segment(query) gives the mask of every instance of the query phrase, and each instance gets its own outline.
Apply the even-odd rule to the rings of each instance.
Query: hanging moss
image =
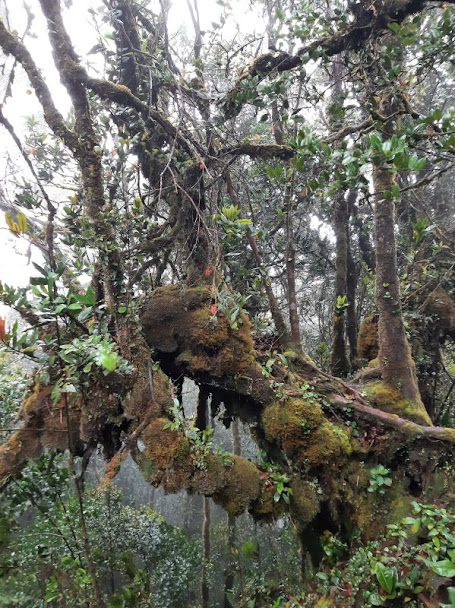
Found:
[[[374,407],[389,413],[395,414],[401,417],[423,425],[431,425],[431,421],[421,405],[416,405],[411,401],[403,398],[398,390],[391,387],[382,382],[378,382],[373,384],[362,387],[362,391],[365,392]]]
[[[213,497],[216,503],[221,505],[230,515],[237,516],[250,507],[251,503],[258,499],[260,492],[259,472],[256,466],[252,462],[234,455],[232,466],[226,469],[225,485],[218,491],[214,493]]]
[[[37,382],[34,382],[23,400],[18,413],[18,418],[26,421],[29,416],[35,416],[40,415],[45,411],[51,408],[51,398],[52,386],[42,385]]]

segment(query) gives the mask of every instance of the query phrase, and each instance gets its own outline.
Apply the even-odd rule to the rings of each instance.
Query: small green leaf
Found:
[[[117,360],[118,358],[116,353],[108,352],[101,352],[98,358],[98,364],[102,367],[109,372],[111,372],[115,370],[117,366]]]
[[[445,578],[451,578],[455,577],[455,563],[447,559],[432,563],[429,564],[432,571],[438,575]]]
[[[375,572],[377,579],[379,583],[382,588],[387,594],[391,594],[394,590],[397,582],[397,574],[395,568],[389,568],[382,563],[377,561],[375,568]]]
[[[17,216],[17,220],[18,224],[17,223],[18,231],[21,233],[25,233],[27,229],[27,219],[24,213],[20,212]]]
[[[68,306],[68,310],[73,311],[81,311],[82,309],[82,308],[81,304],[76,302],[77,303],[73,303]]]

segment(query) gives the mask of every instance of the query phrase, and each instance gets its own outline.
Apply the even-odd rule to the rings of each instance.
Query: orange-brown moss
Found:
[[[124,451],[126,452],[118,453],[106,463],[105,473],[98,485],[99,490],[109,485],[115,477],[119,472],[122,464],[128,456],[128,452]]]
[[[35,382],[29,390],[28,394],[23,400],[18,413],[18,418],[25,420],[27,420],[29,416],[36,416],[51,408],[51,400],[50,398],[52,390],[52,386],[42,385],[36,382]]]
[[[221,505],[228,513],[234,516],[239,515],[252,505],[253,502],[259,497],[260,489],[259,471],[253,463],[241,457],[234,456],[232,467],[226,468],[225,485],[213,494],[213,498],[216,503]]]
[[[39,431],[33,430],[28,430],[24,428],[11,435],[7,441],[0,446],[0,489],[8,483],[9,479],[14,478],[18,475],[26,463],[28,459],[35,458],[41,454],[43,447],[41,443]]]
[[[179,472],[179,478],[182,479],[180,487],[177,489],[182,489],[184,482],[191,472],[191,458],[189,442],[184,434],[164,428],[168,421],[162,418],[158,418],[151,421],[142,434],[142,440],[145,444],[144,457],[151,462],[152,468],[157,474],[166,472],[167,470],[170,478],[170,471],[174,470]]]
[[[255,519],[268,521],[273,519],[277,511],[277,504],[274,500],[275,489],[273,484],[268,485],[262,484],[260,486],[260,495],[254,502],[250,508],[250,511]]]
[[[428,415],[423,409],[421,404],[416,405],[411,401],[402,397],[399,391],[389,386],[382,382],[378,382],[373,384],[367,385],[362,388],[371,402],[372,406],[389,413],[395,414],[401,417],[423,425],[431,425],[431,421]]]
[[[446,291],[439,285],[435,290],[431,292],[423,304],[422,308],[425,313],[429,315],[434,315],[438,317],[440,326],[444,329],[451,331],[455,331],[455,304]]]
[[[360,325],[357,341],[357,351],[359,356],[369,361],[373,359],[377,358],[379,350],[378,335],[378,317],[374,314],[363,319]]]
[[[232,329],[226,316],[220,313],[214,318],[211,312],[212,295],[210,289],[204,286],[185,289],[175,286],[165,286],[154,291],[144,310],[142,321],[147,342],[161,353],[176,353],[176,362],[187,369],[189,375],[208,372],[213,376],[225,376],[232,377],[245,374],[256,373],[254,345],[251,336],[251,328],[247,316],[242,314],[238,329]]]

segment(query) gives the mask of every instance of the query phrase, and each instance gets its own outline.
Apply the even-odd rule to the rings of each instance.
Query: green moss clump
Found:
[[[308,463],[314,466],[324,465],[332,461],[339,461],[352,452],[352,447],[347,433],[341,428],[325,420],[320,405],[314,402],[307,402],[302,399],[290,399],[283,403],[275,403],[265,408],[262,417],[262,424],[266,439],[277,443],[290,456],[294,457],[298,464]]]
[[[422,411],[422,405],[416,405],[411,401],[403,398],[399,391],[381,382],[378,382],[373,384],[364,386],[362,389],[370,400],[373,406],[388,413],[394,414],[411,421],[424,425],[431,425],[431,421],[425,411]]]
[[[225,484],[226,473],[226,469],[223,465],[218,457],[207,453],[205,460],[205,468],[202,470],[197,470],[193,475],[189,489],[193,492],[197,492],[206,496],[211,496]]]
[[[252,503],[258,499],[260,492],[260,487],[259,472],[256,466],[251,462],[238,456],[234,456],[232,466],[225,469],[225,482],[224,486],[215,492],[213,496],[214,501],[219,504],[230,514],[234,516],[238,516],[252,505]]]
[[[284,448],[289,453],[301,448],[302,440],[305,440],[306,434],[315,430],[323,423],[324,418],[320,405],[314,402],[308,402],[302,399],[289,399],[283,403],[276,402],[269,406],[263,411],[262,418],[262,425],[267,441],[274,441]]]
[[[319,511],[320,507],[318,496],[314,485],[296,478],[290,484],[292,491],[290,506],[291,513],[300,526],[308,524],[315,518]]]
[[[340,427],[329,422],[324,422],[311,436],[310,442],[302,455],[311,465],[316,466],[326,465],[333,462],[340,464],[352,453],[352,447],[347,433]]]
[[[232,328],[227,317],[221,313],[214,317],[211,310],[213,300],[211,290],[205,286],[183,289],[177,286],[167,286],[156,289],[144,308],[142,323],[147,342],[160,353],[176,353],[176,362],[187,370],[189,375],[199,374],[209,372],[213,376],[224,377],[235,377],[243,375],[255,378],[258,374],[249,318],[241,313],[237,329]]]

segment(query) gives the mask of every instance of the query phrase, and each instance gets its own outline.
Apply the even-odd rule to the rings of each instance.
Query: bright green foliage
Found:
[[[340,561],[335,563],[328,552],[325,562],[331,568],[322,567],[317,576],[320,582],[320,587],[317,593],[318,597],[324,596],[329,601],[347,608],[361,605],[365,608],[373,606],[400,606],[417,607],[417,595],[422,592],[437,593],[439,589],[445,587],[455,575],[455,514],[435,505],[423,505],[413,501],[412,505],[413,515],[401,519],[399,523],[389,525],[386,539],[360,545],[347,561],[342,561],[345,556],[342,550],[337,556]],[[310,595],[302,605],[310,607],[315,596]],[[453,598],[453,590],[448,589],[449,597]]]
[[[392,480],[389,476],[390,470],[380,464],[370,469],[370,484],[368,488],[368,492],[377,492],[382,495],[385,495],[386,489],[392,485]]]

